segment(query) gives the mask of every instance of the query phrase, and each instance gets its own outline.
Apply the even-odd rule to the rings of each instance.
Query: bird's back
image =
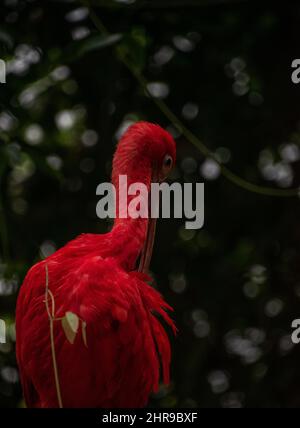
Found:
[[[149,394],[158,387],[160,366],[163,366],[164,382],[168,383],[170,352],[169,340],[161,323],[156,316],[158,315],[175,330],[173,323],[165,311],[170,308],[163,300],[159,293],[147,284],[145,276],[136,272],[129,272],[115,259],[111,236],[107,235],[84,235],[71,242],[48,258],[32,267],[25,278],[18,297],[16,322],[17,332],[17,356],[25,398],[28,406],[39,407],[58,407],[57,390],[54,377],[53,359],[50,336],[50,323],[45,304],[46,276],[48,271],[48,287],[54,303],[53,309],[54,341],[60,389],[64,407],[130,407],[143,406],[147,402]],[[79,320],[79,327],[73,344],[68,341],[61,320],[67,312],[75,313]]]

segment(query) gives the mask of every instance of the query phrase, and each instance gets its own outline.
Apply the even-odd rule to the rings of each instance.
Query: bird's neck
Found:
[[[142,203],[144,207],[148,206],[148,196],[150,191],[152,174],[152,169],[148,162],[141,161],[141,163],[132,167],[130,165],[122,166],[112,175],[112,181],[116,190],[116,216],[113,227],[111,232],[117,245],[117,257],[119,262],[125,269],[132,270],[135,268],[136,262],[142,250],[146,238],[149,219],[140,217],[132,218],[132,212],[130,208],[135,207],[140,210]],[[137,186],[139,188],[141,184],[143,188],[147,190],[147,193],[142,194],[131,185]],[[141,198],[141,205],[135,203],[137,197]],[[133,194],[128,194],[131,189]]]

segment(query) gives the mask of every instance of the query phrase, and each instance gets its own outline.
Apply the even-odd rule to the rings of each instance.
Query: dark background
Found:
[[[176,135],[178,159],[173,179],[182,182],[205,182],[205,224],[203,230],[186,231],[181,220],[160,220],[151,268],[159,289],[174,308],[179,334],[173,342],[172,384],[153,397],[149,405],[171,407],[300,407],[300,347],[291,342],[291,321],[300,317],[299,228],[299,197],[273,197],[250,192],[230,182],[221,174],[218,164],[206,157],[176,130],[115,53],[117,48],[130,57],[131,64],[150,81],[149,89],[154,97],[161,97],[178,117],[228,168],[252,183],[282,189],[299,186],[300,134],[300,87],[291,82],[292,60],[300,57],[299,42],[300,4],[289,2],[280,7],[264,1],[118,1],[93,0],[93,9],[110,32],[121,37],[101,36],[80,1],[35,1],[8,0],[1,2],[0,57],[7,62],[7,84],[0,84],[0,229],[1,237],[0,270],[0,316],[8,325],[8,343],[0,346],[0,407],[24,406],[15,359],[14,313],[17,294],[27,269],[34,263],[82,232],[103,233],[110,223],[96,218],[96,186],[110,177],[112,156],[117,139],[125,125],[141,119],[159,123]]]

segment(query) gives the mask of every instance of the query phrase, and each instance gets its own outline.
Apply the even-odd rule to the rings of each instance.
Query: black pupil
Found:
[[[171,158],[169,157],[167,158],[166,158],[164,163],[166,167],[167,166],[170,166],[171,164]]]

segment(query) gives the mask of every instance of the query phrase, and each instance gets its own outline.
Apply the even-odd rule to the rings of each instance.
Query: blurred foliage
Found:
[[[1,247],[0,274],[0,316],[8,325],[8,343],[0,346],[0,405],[4,407],[22,406],[22,398],[15,358],[14,310],[17,293],[28,267],[83,231],[101,233],[109,229],[109,223],[96,218],[96,187],[100,182],[109,181],[112,155],[118,138],[131,122],[144,119],[159,123],[173,133],[177,140],[178,160],[173,180],[206,183],[205,227],[198,231],[185,230],[181,220],[160,220],[152,266],[159,289],[174,308],[179,334],[173,342],[172,386],[162,388],[149,404],[154,406],[225,407],[300,407],[299,374],[300,347],[292,344],[290,337],[292,320],[300,317],[299,231],[299,199],[266,197],[244,191],[222,177],[219,165],[212,159],[206,159],[169,122],[114,53],[117,46],[148,79],[148,90],[153,97],[164,99],[173,112],[204,142],[220,161],[242,177],[252,182],[277,188],[299,187],[300,135],[299,87],[291,82],[291,61],[299,56],[298,43],[300,4],[293,2],[280,6],[270,2],[242,1],[195,1],[92,0],[93,9],[112,35],[100,35],[90,18],[88,8],[78,1],[44,1],[6,0],[1,4],[0,57],[7,62],[7,84],[0,84],[0,225]]]

